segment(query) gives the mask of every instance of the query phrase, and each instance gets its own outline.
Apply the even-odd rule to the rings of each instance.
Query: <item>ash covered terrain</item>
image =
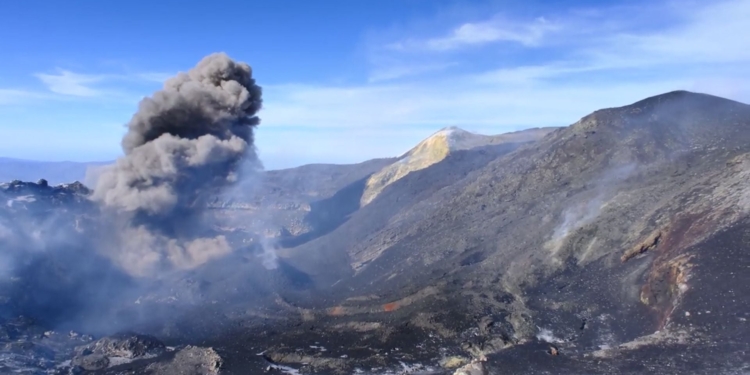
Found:
[[[712,96],[677,90],[617,108],[601,109],[564,128],[542,128],[492,136],[478,135],[454,127],[440,130],[401,156],[349,165],[314,165],[265,172],[255,153],[253,129],[260,124],[262,93],[249,66],[217,53],[166,82],[163,89],[141,103],[122,142],[124,157],[96,171],[96,184],[11,181],[0,186],[0,372],[26,374],[583,374],[697,373],[742,374],[750,371],[750,106]]]

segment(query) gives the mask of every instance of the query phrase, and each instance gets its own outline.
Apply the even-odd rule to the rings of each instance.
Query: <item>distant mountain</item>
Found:
[[[426,168],[445,159],[450,154],[458,151],[493,145],[528,142],[537,140],[556,128],[536,128],[515,132],[496,135],[484,135],[472,133],[456,127],[449,127],[440,130],[421,142],[412,149],[403,155],[394,163],[387,166],[373,175],[368,179],[361,203],[365,205],[369,203],[387,186],[412,172]]]
[[[266,237],[281,240],[283,244],[290,240],[295,243],[314,235],[332,224],[318,216],[333,196],[343,196],[362,180],[396,160],[391,159],[376,159],[356,164],[345,165],[329,164],[311,164],[294,168],[266,171],[227,194],[218,195],[209,205],[214,209],[215,214],[223,219],[231,219],[239,229],[245,229],[263,233]],[[354,206],[350,203],[339,205],[336,209],[341,212],[359,209],[360,192],[354,199]],[[328,219],[336,222],[340,216],[332,216]]]
[[[40,179],[45,179],[51,184],[59,184],[77,181],[83,182],[85,180],[87,171],[91,167],[95,167],[111,163],[112,162],[69,162],[67,161],[57,162],[35,161],[0,157],[0,181],[10,181],[14,180],[29,181],[36,181]]]

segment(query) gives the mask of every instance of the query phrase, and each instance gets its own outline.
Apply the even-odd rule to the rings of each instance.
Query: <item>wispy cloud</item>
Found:
[[[396,63],[386,64],[381,68],[376,68],[371,71],[368,81],[372,83],[392,80],[407,77],[411,77],[442,71],[459,64],[456,62],[445,62],[443,63],[428,63],[422,64]]]
[[[153,72],[149,72],[126,74],[88,74],[78,73],[58,68],[56,73],[37,73],[33,75],[47,86],[48,90],[54,93],[62,95],[78,97],[88,97],[121,96],[126,93],[126,89],[123,85],[156,83],[165,81],[171,74]]]
[[[499,15],[486,22],[464,23],[450,31],[447,35],[424,40],[414,39],[408,39],[388,44],[385,48],[399,51],[418,50],[441,51],[451,51],[473,46],[480,46],[491,43],[502,42],[511,42],[530,47],[539,45],[547,34],[561,30],[561,25],[549,21],[545,18],[541,17],[525,22],[514,21],[507,17]]]
[[[58,68],[49,72],[30,74],[45,86],[40,89],[33,84],[13,87],[0,87],[0,106],[15,106],[38,105],[50,101],[95,101],[114,102],[131,105],[159,87],[155,84],[160,84],[175,74],[152,72],[130,73],[82,73]]]
[[[433,52],[453,52],[451,60],[461,64],[460,53],[467,47],[483,48],[486,53],[497,49],[495,44],[502,42],[514,43],[522,47],[520,55],[524,50],[537,52],[533,65],[527,66],[516,55],[497,62],[497,70],[506,75],[511,72],[521,75],[535,74],[541,78],[579,72],[621,69],[646,69],[661,66],[691,66],[750,62],[750,38],[745,37],[750,30],[750,0],[724,0],[711,2],[657,2],[636,6],[618,6],[593,9],[562,9],[556,14],[551,14],[521,23],[506,15],[496,15],[485,21],[461,24],[446,33],[430,38],[417,39],[408,37],[384,45],[378,52],[388,51],[390,61],[398,61],[400,66],[408,65],[408,58],[421,62],[427,57],[440,58]],[[376,64],[377,70],[387,70],[380,64]]]
[[[104,76],[98,75],[92,75],[78,74],[65,70],[58,70],[58,74],[52,74],[38,73],[34,75],[43,82],[48,88],[51,91],[58,94],[65,95],[88,97],[97,96],[103,93],[92,86],[104,80]]]
[[[593,63],[607,67],[645,67],[657,65],[722,64],[729,63],[750,63],[750,38],[746,38],[750,30],[750,0],[725,0],[690,5],[671,3],[664,10],[671,13],[679,21],[666,28],[654,31],[624,30],[602,36],[592,47],[580,46],[581,50],[591,57]]]

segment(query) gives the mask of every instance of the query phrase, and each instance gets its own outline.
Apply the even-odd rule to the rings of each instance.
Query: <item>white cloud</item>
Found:
[[[376,68],[370,73],[369,82],[376,82],[387,81],[405,77],[409,77],[442,71],[459,64],[455,62],[447,62],[445,63],[415,64],[410,64],[406,63],[385,65],[381,68]]]
[[[132,104],[149,91],[143,91],[144,85],[151,86],[155,83],[162,82],[172,75],[161,73],[105,74],[82,74],[58,68],[54,73],[37,73],[32,75],[44,84],[47,90],[33,90],[21,88],[0,88],[0,106],[13,105],[38,104],[40,100],[57,100],[98,99],[115,100]]]
[[[406,37],[379,50],[381,56],[386,50],[391,53],[390,60],[399,62],[399,66],[408,66],[408,58],[415,59],[419,65],[425,56],[436,56],[429,52],[442,51],[460,52],[465,47],[471,46],[497,49],[493,44],[499,42],[512,42],[537,51],[543,60],[537,61],[533,69],[541,66],[543,70],[565,68],[556,73],[565,73],[565,69],[594,71],[599,70],[699,64],[750,63],[750,38],[746,38],[750,30],[750,0],[722,0],[709,2],[658,2],[636,6],[603,7],[596,9],[570,9],[548,16],[553,22],[541,17],[533,21],[519,22],[507,16],[495,16],[485,21],[461,24],[440,37],[418,39]],[[497,62],[506,69],[516,68],[529,69],[523,66],[508,66],[513,60]],[[452,60],[456,61],[460,58],[453,54]],[[380,64],[377,69],[385,69]]]
[[[480,45],[488,43],[506,41],[519,43],[526,46],[534,46],[539,44],[544,36],[549,32],[557,30],[558,26],[549,22],[543,18],[539,18],[529,23],[517,23],[504,19],[481,23],[466,23],[453,30],[449,36],[441,38],[431,39],[425,42],[427,49],[441,51],[450,50],[466,46],[476,45]]]
[[[134,83],[137,84],[163,82],[173,75],[171,74],[152,72],[147,72],[127,74],[87,74],[77,73],[61,69],[57,69],[57,73],[53,74],[43,73],[37,73],[33,75],[43,82],[51,92],[65,96],[86,97],[123,96],[126,90],[121,86]]]
[[[502,42],[512,42],[527,46],[536,46],[540,44],[548,33],[559,31],[561,26],[542,17],[526,22],[519,22],[499,15],[488,21],[472,23],[465,23],[451,30],[447,35],[426,40],[408,39],[388,44],[385,49],[400,51],[420,50],[439,51],[451,51],[472,46],[479,46],[491,43]]]
[[[500,84],[527,84],[546,79],[567,75],[590,72],[602,69],[600,67],[592,66],[580,66],[575,64],[565,63],[553,63],[548,65],[537,65],[523,66],[508,68],[502,68],[488,71],[474,75],[471,79],[478,82]]]
[[[727,63],[750,63],[750,40],[747,36],[750,31],[750,0],[723,0],[725,1],[707,2],[691,6],[684,4],[674,3],[666,9],[679,19],[679,23],[655,32],[634,31],[626,30],[608,35],[592,48],[582,48],[585,53],[591,57],[595,64],[607,67],[645,67],[657,65],[720,64]]]
[[[52,92],[63,95],[80,96],[88,97],[101,95],[101,92],[91,86],[102,81],[104,77],[100,75],[92,75],[78,74],[64,70],[59,70],[57,74],[51,74],[39,73],[35,74],[48,88]]]

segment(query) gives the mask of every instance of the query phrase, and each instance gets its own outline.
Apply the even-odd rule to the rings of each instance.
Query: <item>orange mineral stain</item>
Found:
[[[344,314],[344,310],[342,306],[338,306],[331,308],[329,311],[329,315],[336,316],[340,316]]]
[[[386,312],[390,312],[395,311],[399,307],[397,303],[395,302],[391,302],[393,303],[388,303],[384,305],[383,306],[383,310]]]

